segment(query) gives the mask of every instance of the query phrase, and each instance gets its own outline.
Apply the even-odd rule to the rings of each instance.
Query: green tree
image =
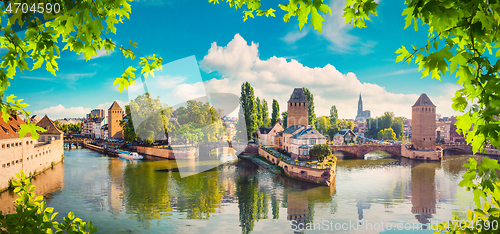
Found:
[[[160,97],[152,98],[149,93],[146,93],[138,96],[129,103],[130,112],[129,119],[133,123],[134,131],[138,139],[141,139],[151,143],[157,140],[167,140],[168,132],[172,125],[171,125],[170,121],[164,121],[170,118],[174,110],[169,106],[161,102]],[[129,140],[134,137],[129,135]]]
[[[259,127],[263,126],[263,115],[262,111],[263,113],[261,102],[259,97],[256,98],[257,114],[257,122]]]
[[[257,133],[258,125],[257,106],[255,101],[255,97],[253,88],[248,81],[242,84],[241,89],[240,103],[244,111],[248,140],[254,139]]]
[[[68,50],[73,51],[77,54],[83,54],[87,61],[102,49],[109,53],[117,47],[121,50],[123,57],[134,59],[137,53],[130,48],[137,48],[137,43],[129,41],[130,47],[118,46],[109,38],[110,33],[116,34],[115,24],[122,23],[125,18],[129,18],[131,7],[127,0],[120,1],[106,0],[84,0],[80,1],[59,1],[60,7],[60,12],[43,13],[35,15],[35,11],[12,11],[5,20],[6,8],[11,4],[2,4],[1,9],[1,14],[4,20],[0,29],[3,33],[0,37],[0,47],[8,51],[0,58],[0,111],[5,122],[9,121],[9,113],[16,112],[25,115],[28,122],[26,125],[21,125],[20,138],[24,137],[29,131],[34,139],[38,139],[38,132],[43,130],[29,121],[30,112],[25,110],[28,104],[24,103],[13,94],[6,96],[6,91],[10,84],[9,80],[14,78],[18,71],[35,70],[41,68],[45,63],[45,69],[55,76],[58,69],[57,61],[61,56],[61,51]],[[146,77],[157,69],[161,69],[162,59],[154,56],[140,56],[140,73]],[[127,87],[135,82],[135,73],[137,69],[131,66],[126,69],[124,65],[124,72],[114,83],[120,91]],[[15,0],[8,3],[25,3],[25,1]],[[17,27],[22,27],[22,31],[13,30]]]
[[[281,120],[280,117],[280,110],[278,101],[275,99],[273,99],[272,112],[271,126],[273,126],[278,122]],[[286,125],[286,123],[283,124]],[[285,120],[284,122],[286,122]]]
[[[327,133],[329,128],[330,128],[330,118],[327,116],[320,116],[322,117],[318,117],[315,124],[317,129],[321,134],[325,134]]]
[[[391,127],[394,131],[395,135],[396,133],[396,138],[399,139],[402,137],[404,130],[404,123],[406,120],[406,118],[404,117],[395,117],[393,123]]]
[[[281,114],[283,121],[283,128],[285,129],[290,126],[287,126],[287,111],[284,112],[281,113]]]
[[[394,113],[392,112],[385,112],[383,116],[380,117],[379,122],[379,127],[382,129],[389,128],[393,125],[394,119]]]
[[[270,127],[271,123],[270,124],[269,114],[269,110],[267,101],[264,99],[263,98],[262,105],[262,120],[265,127]]]
[[[392,128],[385,128],[387,129],[380,130],[377,136],[379,139],[390,140],[394,140],[396,138],[396,134],[394,132]]]
[[[315,109],[314,104],[314,97],[312,93],[306,88],[303,87],[303,90],[306,98],[308,102],[308,123],[311,124],[315,124],[316,122],[316,117],[314,109]]]
[[[348,121],[347,124],[347,129],[353,130],[354,126],[354,122],[350,121]]]
[[[326,158],[332,155],[332,151],[329,145],[327,144],[316,144],[318,145],[314,145],[311,149],[311,155],[312,157],[316,157],[319,160],[317,161],[323,162],[325,158]]]
[[[330,110],[330,114],[329,119],[330,117],[330,123],[331,125],[336,124],[337,124],[338,120],[338,112],[336,106],[334,106],[336,105],[332,106]]]
[[[131,113],[130,109],[130,105],[126,105],[125,108],[125,112],[128,117],[128,121],[121,120],[120,123],[121,128],[122,126],[123,132],[123,136],[124,140],[130,143],[137,139],[137,136],[134,130],[134,127]]]

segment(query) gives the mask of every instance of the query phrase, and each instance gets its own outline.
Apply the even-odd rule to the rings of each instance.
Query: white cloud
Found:
[[[200,63],[201,68],[205,69],[210,72],[214,70],[210,68],[215,67],[217,71],[226,74],[232,74],[240,72],[240,70],[248,70],[254,66],[254,62],[258,59],[258,44],[253,43],[249,46],[247,46],[246,42],[239,34],[235,34],[235,39],[228,43],[227,47],[218,47],[214,41],[208,53]]]
[[[107,111],[111,106],[113,102],[106,102],[98,105],[93,108],[88,108],[80,106],[78,107],[66,107],[61,104],[47,108],[39,110],[33,111],[31,115],[37,115],[41,116],[48,115],[51,119],[68,118],[80,118],[84,117],[93,109],[104,109],[107,116]],[[128,103],[120,100],[116,100],[122,109],[124,109],[125,105],[128,105]]]
[[[76,118],[83,117],[91,111],[91,108],[77,107],[71,107],[67,108],[60,104],[59,105],[39,110],[33,111],[32,114],[42,116],[47,115],[52,119],[65,118]]]
[[[94,59],[100,57],[110,56],[115,51],[111,51],[107,52],[104,48],[105,47],[101,48],[98,52],[97,50],[97,55],[92,55],[90,59]],[[81,53],[78,58],[80,60],[85,60],[85,57],[83,53]]]
[[[333,51],[340,54],[347,53],[356,53],[364,55],[372,53],[377,42],[368,40],[364,41],[357,36],[350,33],[350,31],[355,27],[351,24],[346,24],[345,19],[342,15],[344,14],[344,9],[346,2],[345,0],[332,0],[329,5],[332,11],[332,15],[327,14],[323,16],[325,20],[323,24],[322,36],[332,43],[328,48]],[[302,31],[292,31],[287,34],[281,39],[290,44],[291,44],[307,35],[309,31],[314,31],[304,27]],[[378,3],[381,1],[375,1]]]
[[[285,58],[272,57],[266,60],[260,60],[258,56],[258,45],[253,42],[249,45],[238,33],[226,47],[220,47],[214,42],[208,53],[200,63],[204,69],[211,71],[217,71],[226,76],[222,79],[213,79],[205,82],[206,93],[231,93],[239,95],[241,84],[247,80],[254,87],[255,95],[272,103],[272,99],[277,99],[282,111],[286,111],[286,104],[294,87],[306,87],[314,94],[315,102],[315,111],[317,116],[328,115],[331,106],[336,105],[339,110],[339,118],[354,118],[357,110],[357,103],[360,91],[362,93],[364,109],[371,110],[371,116],[380,116],[386,111],[392,111],[398,116],[405,116],[411,119],[411,107],[421,94],[406,94],[390,93],[383,87],[376,84],[362,83],[358,80],[355,74],[350,72],[343,74],[330,64],[323,67],[309,68],[292,59],[289,63]],[[442,95],[438,97],[430,96],[437,108],[437,112],[447,116],[455,114],[451,109],[451,98],[459,86],[443,84]],[[188,84],[183,89],[190,90]]]
[[[416,68],[412,68],[414,69],[404,69],[391,72],[382,74],[376,77],[382,77],[396,75],[406,74],[409,73],[418,72],[418,69]]]
[[[302,30],[298,30],[292,31],[288,33],[281,39],[284,41],[290,44],[292,44],[301,39],[307,35],[309,31],[309,28],[305,28],[305,26]]]
[[[112,102],[107,102],[105,103],[97,105],[95,108],[91,108],[94,109],[101,109],[105,110],[107,116],[107,111],[111,106],[114,103]],[[123,109],[126,107],[124,106],[129,104],[129,102],[125,102],[121,100],[116,100],[119,106]]]

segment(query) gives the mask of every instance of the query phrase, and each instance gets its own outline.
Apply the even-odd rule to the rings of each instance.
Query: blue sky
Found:
[[[385,111],[393,111],[396,115],[411,118],[411,107],[421,93],[427,93],[437,107],[437,112],[445,116],[457,115],[451,108],[451,99],[458,88],[455,78],[448,75],[440,81],[428,77],[421,79],[416,65],[395,64],[396,51],[400,46],[424,45],[427,34],[425,27],[419,27],[420,31],[415,33],[412,26],[404,30],[404,18],[401,13],[405,6],[402,1],[379,0],[378,15],[367,23],[367,28],[359,29],[343,24],[342,10],[345,1],[328,1],[333,11],[333,16],[326,15],[322,34],[317,33],[308,24],[300,31],[296,19],[283,23],[283,12],[275,6],[276,18],[256,17],[243,22],[241,11],[230,7],[225,3],[215,5],[202,0],[195,4],[191,1],[141,1],[132,3],[132,13],[130,19],[117,26],[117,35],[108,34],[116,44],[127,46],[129,39],[138,43],[138,52],[145,55],[155,54],[162,57],[165,63],[177,61],[177,65],[165,66],[163,73],[157,73],[157,77],[145,80],[149,87],[157,87],[158,82],[172,87],[152,94],[182,101],[208,93],[223,92],[239,94],[242,82],[249,81],[254,88],[257,96],[271,103],[273,98],[279,100],[282,112],[294,87],[308,87],[314,95],[317,116],[326,115],[332,105],[338,106],[340,118],[355,118],[359,92],[363,93],[364,109],[371,110],[373,116],[380,116]],[[123,71],[122,59],[119,51],[109,54],[101,51],[100,56],[88,61],[70,51],[64,51],[59,61],[59,71],[56,78],[44,69],[16,74],[8,91],[26,100],[32,114],[43,115],[48,114],[50,118],[73,117],[82,117],[93,108],[109,108],[115,99],[122,106],[130,100],[127,91],[120,93],[112,83]],[[125,59],[125,66],[137,66],[139,61]],[[191,61],[178,66],[180,60],[191,56]],[[29,88],[21,85],[29,83]]]

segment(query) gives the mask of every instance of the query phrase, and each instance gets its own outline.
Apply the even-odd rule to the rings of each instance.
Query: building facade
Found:
[[[356,135],[352,130],[348,129],[344,129],[340,131],[333,136],[333,143],[336,144],[343,144],[354,143],[356,140]]]
[[[91,112],[93,118],[104,118],[105,116],[105,111],[102,109],[93,109]],[[90,118],[90,114],[89,115],[88,113],[87,118]]]
[[[274,142],[274,136],[278,133],[284,130],[284,129],[281,124],[281,123],[277,122],[274,127],[260,127],[258,133],[259,143],[264,146],[273,146]]]
[[[0,117],[0,190],[8,187],[10,179],[15,178],[15,173],[19,173],[22,169],[25,174],[30,175],[31,173],[40,172],[52,166],[52,163],[57,163],[62,160],[63,150],[63,132],[56,127],[52,121],[45,115],[37,124],[37,126],[44,128],[46,132],[39,132],[39,139],[32,139],[30,133],[20,140],[19,135],[20,126],[26,123],[18,116],[11,115],[8,122],[4,122]]]
[[[412,135],[411,142],[416,150],[435,150],[436,134],[436,120],[435,122],[436,114],[436,107],[425,93],[423,93],[412,107]]]
[[[288,112],[287,121],[287,126],[289,127],[295,125],[308,125],[308,102],[306,98],[302,88],[295,88],[290,98],[287,103],[287,114]]]
[[[292,159],[305,160],[309,160],[310,156],[310,151],[313,146],[319,144],[325,144],[327,138],[320,133],[311,126],[306,127],[308,128],[304,128],[290,137],[290,147],[289,147]]]
[[[123,138],[122,133],[122,128],[120,125],[120,121],[123,120],[123,114],[124,114],[123,110],[118,104],[115,100],[114,102],[108,110],[108,125],[109,133],[108,138],[111,139],[121,139]]]

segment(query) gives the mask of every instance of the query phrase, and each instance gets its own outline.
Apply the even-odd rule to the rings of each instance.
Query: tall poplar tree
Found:
[[[262,101],[262,120],[265,127],[270,127],[271,123],[270,125],[269,113],[269,110],[267,101],[264,98]]]
[[[240,99],[241,107],[242,109],[243,107],[246,126],[248,140],[255,139],[257,133],[258,125],[257,105],[256,105],[253,87],[251,86],[249,82],[244,82],[241,87],[241,95]]]
[[[287,111],[283,112],[282,111],[281,115],[283,119],[283,128],[287,129],[285,128],[289,127],[287,125]]]
[[[277,100],[275,99],[273,99],[273,104],[272,109],[273,109],[272,113],[271,126],[273,126],[278,122],[280,121],[280,115],[279,104]]]
[[[263,115],[262,110],[263,112],[261,102],[259,97],[256,98],[257,115],[257,122],[259,127],[262,127],[263,125]]]
[[[306,88],[303,87],[303,90],[305,95],[308,102],[308,123],[312,125],[314,124],[315,126],[316,122],[316,116],[314,110],[315,109],[314,104],[314,97],[312,93]]]

